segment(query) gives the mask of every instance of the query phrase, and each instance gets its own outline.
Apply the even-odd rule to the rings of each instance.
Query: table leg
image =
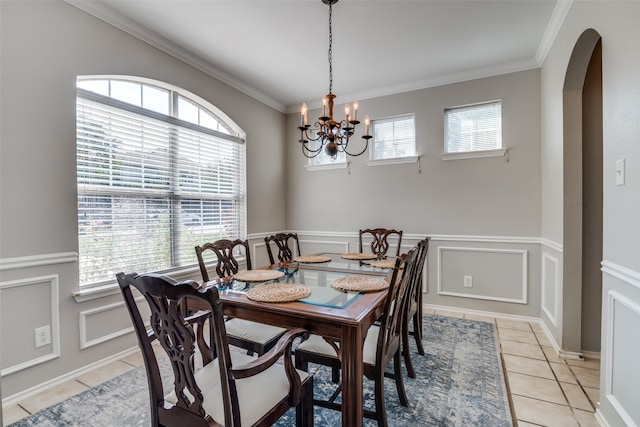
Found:
[[[342,394],[342,427],[362,427],[363,422],[363,336],[361,328],[353,327],[343,326],[342,333],[341,346]]]

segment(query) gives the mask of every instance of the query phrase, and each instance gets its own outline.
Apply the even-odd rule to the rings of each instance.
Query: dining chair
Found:
[[[422,342],[422,283],[423,273],[427,254],[429,246],[430,238],[426,237],[416,245],[417,255],[415,267],[408,290],[408,295],[404,320],[402,347],[402,352],[408,375],[412,378],[416,378],[416,374],[412,363],[409,342],[409,337],[413,335],[419,355],[424,355],[425,351]],[[413,330],[409,328],[412,322]]]
[[[300,257],[300,247],[297,233],[278,233],[264,238],[270,263],[271,265],[276,263],[271,244],[275,244],[277,248],[277,258],[279,262],[291,261],[296,255]]]
[[[374,381],[375,411],[364,409],[364,417],[376,420],[379,427],[387,427],[384,393],[384,380],[386,376],[394,379],[401,406],[408,406],[408,400],[404,387],[401,364],[401,344],[404,313],[408,295],[408,288],[417,258],[418,250],[412,249],[405,255],[396,259],[380,324],[371,326],[367,332],[363,347],[363,374],[369,379]],[[338,369],[342,366],[336,350],[339,350],[339,343],[330,343],[320,336],[311,335],[309,339],[298,346],[295,353],[295,360],[296,368],[308,371],[309,363],[314,363]],[[341,384],[328,400],[314,399],[314,405],[341,411],[341,403],[335,402],[342,389]],[[393,360],[393,373],[385,371]],[[404,269],[399,268],[404,261]]]
[[[272,350],[258,358],[230,349],[223,318],[222,305],[215,286],[204,292],[194,280],[179,283],[169,277],[155,274],[117,273],[117,279],[134,327],[146,370],[149,390],[152,426],[176,427],[181,426],[270,426],[292,407],[296,407],[296,426],[313,426],[313,376],[294,368],[292,360],[292,345],[296,339],[306,339],[308,332],[302,329],[288,331]],[[168,360],[172,375],[163,387],[160,364]],[[146,302],[137,303],[131,287],[140,292]],[[196,305],[202,309],[193,314],[183,308]],[[160,360],[161,350],[154,350],[156,341],[167,356]],[[142,313],[151,313],[145,320]]]
[[[389,236],[397,236],[397,244],[395,254],[396,257],[400,255],[402,236],[403,232],[400,230],[380,228],[374,228],[372,229],[359,229],[359,252],[361,253],[364,251],[363,238],[371,238],[370,247],[372,253],[377,255],[380,258],[385,258],[390,248]]]
[[[226,322],[226,330],[230,344],[246,349],[249,355],[256,353],[261,356],[276,345],[281,336],[285,333],[287,329],[238,318],[229,318]],[[236,254],[241,255],[243,252],[246,259],[246,269],[251,271],[252,267],[248,241],[239,239],[232,241],[224,238],[211,243],[206,243],[201,246],[196,246],[195,249],[203,281],[210,281],[205,254],[211,250],[216,256],[216,265],[215,270],[219,278],[231,276],[239,271],[239,262]]]

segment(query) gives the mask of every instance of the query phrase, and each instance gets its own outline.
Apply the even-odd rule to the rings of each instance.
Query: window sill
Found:
[[[333,163],[317,165],[307,165],[305,166],[308,172],[309,171],[317,171],[324,170],[339,169],[343,169],[348,168],[349,164],[350,163],[347,162],[343,163]]]
[[[367,163],[368,166],[378,166],[382,165],[401,164],[415,163],[419,160],[420,156],[412,156],[410,157],[393,158],[387,159],[382,159],[368,160]]]
[[[80,303],[118,294],[121,292],[118,283],[115,281],[94,286],[86,286],[73,293],[73,297],[77,303]],[[165,274],[178,281],[192,279],[196,273],[199,278],[195,280],[201,280],[199,267],[197,266],[187,267],[181,269],[160,273]],[[237,260],[242,264],[241,257]]]
[[[444,160],[472,159],[473,158],[499,157],[505,156],[507,152],[506,147],[500,149],[479,151],[475,151],[452,153],[442,153],[440,157]]]

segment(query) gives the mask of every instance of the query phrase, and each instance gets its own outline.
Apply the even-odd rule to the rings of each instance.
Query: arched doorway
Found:
[[[602,257],[602,71],[601,37],[594,29],[588,29],[580,36],[574,48],[567,69],[563,91],[563,160],[564,185],[563,190],[563,295],[562,350],[581,355],[583,350],[600,352],[600,330],[602,282],[600,268]]]

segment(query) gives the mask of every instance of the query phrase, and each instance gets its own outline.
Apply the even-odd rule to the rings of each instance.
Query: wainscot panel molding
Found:
[[[560,243],[558,243],[548,239],[542,238],[541,240],[541,244],[545,247],[553,250],[557,252],[562,253],[563,251],[563,245]]]
[[[78,254],[75,252],[67,252],[63,253],[58,253],[9,258],[0,259],[0,271],[25,268],[44,266],[78,261]]]
[[[555,327],[559,327],[560,307],[561,296],[560,289],[560,274],[558,266],[558,259],[546,253],[542,253],[542,275],[541,298],[542,302],[541,307],[543,311]]]
[[[637,368],[637,345],[638,331],[634,325],[640,324],[640,305],[617,291],[612,290],[607,293],[607,314],[605,322],[607,331],[612,331],[607,336],[605,345],[604,388],[601,392],[601,398],[604,396],[627,426],[637,426],[640,419],[640,408],[637,404],[637,388],[640,383],[640,372]]]
[[[83,350],[91,347],[114,339],[121,336],[134,332],[133,326],[115,330],[108,334],[97,337],[89,340],[90,332],[90,322],[92,316],[96,317],[100,314],[112,312],[116,319],[124,319],[126,324],[131,324],[130,319],[126,309],[124,301],[121,302],[115,303],[88,310],[80,311],[79,316],[80,344],[80,349]],[[144,300],[143,295],[135,298],[138,303]],[[108,326],[118,326],[111,322]],[[115,312],[121,311],[120,316]]]
[[[59,306],[59,275],[48,275],[46,276],[34,277],[5,282],[0,282],[0,293],[12,288],[25,288],[44,284],[50,286],[50,317],[48,320],[50,326],[51,338],[51,343],[44,347],[50,347],[50,352],[8,367],[0,371],[0,377],[2,377],[49,361],[60,357],[60,329]],[[4,341],[2,345],[6,348],[6,346],[11,344]],[[12,319],[10,320],[20,322],[22,319]],[[24,315],[30,315],[27,311]],[[35,340],[34,335],[30,336]],[[5,298],[4,303],[8,303]],[[34,341],[30,341],[34,346]],[[33,349],[36,354],[37,349]],[[36,325],[39,327],[45,325]],[[6,340],[5,336],[2,340]]]
[[[486,300],[523,304],[527,304],[528,286],[528,251],[524,250],[471,247],[450,247],[438,246],[437,273],[437,291],[438,295],[443,295]],[[453,285],[445,283],[444,279],[446,264],[445,255],[448,253],[462,256],[466,253],[476,254],[480,256],[488,254],[502,258],[501,262],[494,265],[498,268],[503,268],[511,263],[511,268],[516,270],[520,269],[519,275],[520,281],[520,291],[518,296],[491,294],[492,290],[486,288],[487,283],[485,282],[485,288],[479,287],[483,290],[488,292],[484,294],[479,293],[445,290]],[[458,272],[461,280],[463,274],[473,275],[469,269],[468,271]],[[515,255],[518,262],[509,261]],[[475,284],[470,289],[478,289]],[[487,267],[486,262],[483,267]]]
[[[601,270],[603,273],[613,277],[635,288],[640,289],[640,273],[627,268],[612,262],[606,260],[601,263],[602,267]]]

